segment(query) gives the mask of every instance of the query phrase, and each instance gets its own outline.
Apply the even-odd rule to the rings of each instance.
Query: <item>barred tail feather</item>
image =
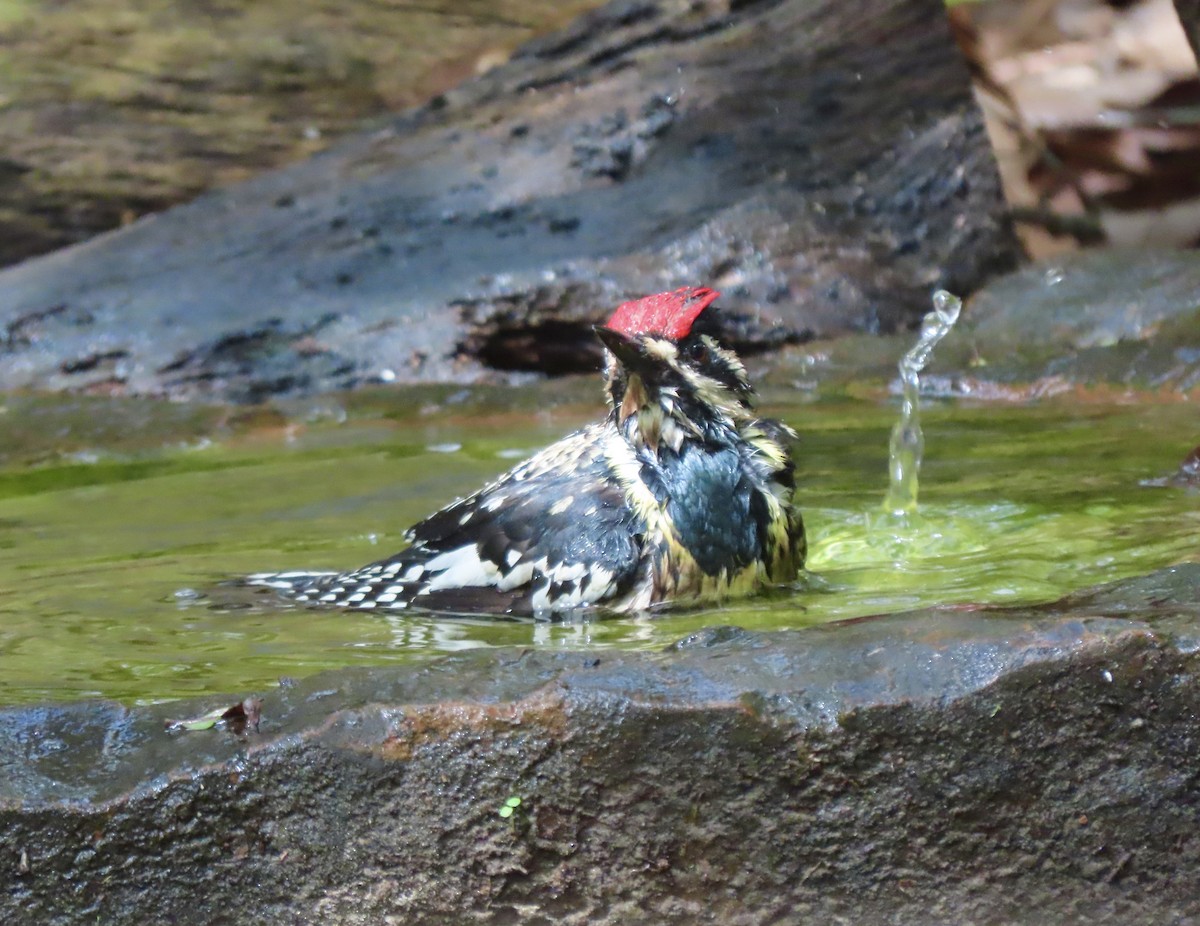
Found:
[[[261,586],[273,588],[285,593],[296,594],[317,586],[336,577],[339,573],[332,571],[290,571],[286,572],[260,573],[250,575],[241,580],[241,584],[253,586]]]

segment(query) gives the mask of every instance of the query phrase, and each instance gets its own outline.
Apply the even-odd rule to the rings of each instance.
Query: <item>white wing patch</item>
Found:
[[[478,549],[473,543],[439,555],[424,563],[425,574],[436,573],[420,593],[424,593],[453,588],[497,585],[500,578],[499,570],[495,564],[480,557]]]
[[[607,598],[613,589],[614,577],[612,572],[596,565],[590,568],[584,563],[557,564],[551,568],[544,558],[533,565],[545,575],[545,580],[535,588],[531,597],[531,604],[535,615],[543,615],[585,608]],[[582,588],[580,580],[586,575],[590,576],[586,588]]]
[[[532,580],[535,568],[535,563],[523,563],[516,566],[496,584],[501,591],[509,591],[514,590],[526,584]]]
[[[569,509],[574,502],[574,496],[568,495],[553,504],[549,509],[549,514],[554,515],[561,514]]]

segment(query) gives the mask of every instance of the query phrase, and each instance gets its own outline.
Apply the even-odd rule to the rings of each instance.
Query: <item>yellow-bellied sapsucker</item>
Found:
[[[785,424],[755,416],[745,368],[735,354],[719,345],[702,316],[719,294],[706,288],[685,288],[621,304],[598,334],[607,349],[606,376],[610,410],[605,421],[581,429],[528,459],[483,489],[440,510],[406,532],[411,546],[389,558],[346,573],[288,572],[250,576],[249,583],[276,587],[295,601],[330,606],[549,616],[595,606],[626,612],[669,601],[709,601],[793,580],[804,563],[806,547],[802,517],[793,502],[793,464],[788,445],[796,436]]]

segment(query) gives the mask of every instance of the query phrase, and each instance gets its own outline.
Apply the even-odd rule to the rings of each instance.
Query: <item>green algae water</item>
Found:
[[[888,433],[896,418],[896,403],[805,398],[763,405],[799,430],[799,493],[810,535],[810,573],[795,590],[711,609],[552,624],[297,609],[260,594],[248,602],[228,600],[218,581],[259,570],[354,567],[398,550],[405,527],[602,412],[590,384],[538,389],[532,402],[500,389],[478,402],[465,390],[396,391],[348,410],[333,400],[238,428],[220,424],[220,414],[174,411],[166,424],[152,417],[96,431],[97,420],[114,420],[103,402],[83,408],[64,398],[0,413],[9,447],[0,475],[0,704],[96,696],[143,702],[208,693],[246,693],[327,668],[427,660],[452,650],[483,646],[659,648],[705,626],[725,623],[766,631],[931,605],[1035,602],[1196,557],[1200,532],[1200,494],[1147,483],[1171,473],[1197,437],[1189,404],[1071,405],[1052,402],[1021,406],[927,400],[922,409],[925,447],[919,511],[904,518],[884,514]]]

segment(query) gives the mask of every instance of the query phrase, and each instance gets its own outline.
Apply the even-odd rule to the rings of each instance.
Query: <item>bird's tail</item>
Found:
[[[340,574],[332,571],[288,571],[271,573],[257,573],[244,577],[238,584],[252,586],[263,586],[273,588],[286,595],[293,596],[320,590]]]

